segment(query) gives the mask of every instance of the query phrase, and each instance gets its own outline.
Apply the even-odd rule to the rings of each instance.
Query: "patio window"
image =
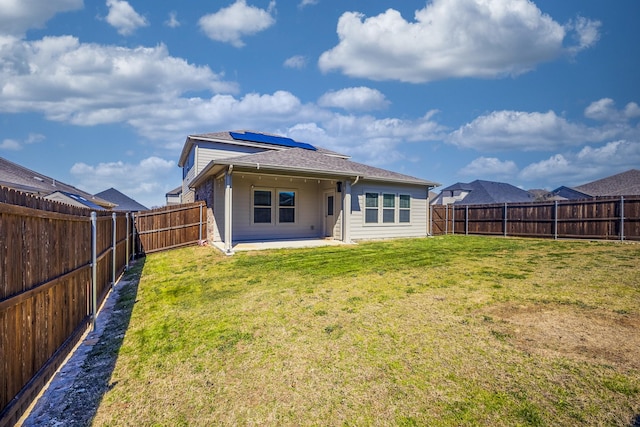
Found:
[[[395,194],[383,194],[383,223],[395,223]]]
[[[378,223],[379,219],[378,211],[379,201],[379,197],[378,193],[371,193],[367,192],[365,195],[365,223]]]
[[[253,222],[257,224],[268,224],[272,222],[272,191],[268,190],[254,190],[253,195]]]
[[[399,197],[399,223],[410,223],[410,207],[411,195],[404,195],[400,194]]]
[[[296,197],[295,191],[286,191],[280,190],[278,193],[279,217],[278,220],[279,223],[295,223],[295,217]]]

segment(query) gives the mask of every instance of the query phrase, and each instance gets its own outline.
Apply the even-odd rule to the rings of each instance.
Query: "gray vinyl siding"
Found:
[[[322,180],[320,184],[315,180],[306,180],[299,178],[278,178],[266,176],[250,175],[244,176],[240,173],[233,176],[233,241],[264,239],[316,238],[321,236],[323,229]],[[289,224],[278,223],[276,219],[278,214],[275,202],[278,196],[274,192],[274,221],[270,224],[253,224],[252,195],[252,185],[257,189],[292,190],[296,191],[295,212],[295,223]]]
[[[357,184],[352,190],[352,208],[350,224],[351,240],[379,239],[401,237],[422,237],[427,235],[427,221],[428,209],[427,188],[423,186],[418,186],[370,183],[365,181]],[[380,222],[376,224],[365,224],[365,196],[366,192],[394,194],[398,195],[402,194],[411,196],[410,209],[410,222],[388,224]]]
[[[224,159],[234,157],[265,151],[265,150],[261,148],[241,146],[236,146],[220,143],[213,143],[200,142],[195,146],[197,151],[196,153],[195,166],[198,174],[213,160]]]

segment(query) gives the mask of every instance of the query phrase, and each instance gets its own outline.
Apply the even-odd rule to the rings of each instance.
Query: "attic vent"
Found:
[[[40,177],[36,176],[33,177],[33,178],[38,181],[40,182],[44,182],[44,179]]]

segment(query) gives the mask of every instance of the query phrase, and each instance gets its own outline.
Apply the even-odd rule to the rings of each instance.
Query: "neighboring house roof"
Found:
[[[114,188],[110,188],[95,195],[99,197],[109,201],[118,205],[112,209],[115,211],[120,211],[135,212],[140,211],[149,210],[147,207],[139,203],[135,200],[129,197]]]
[[[422,185],[430,187],[435,187],[441,185],[438,183],[382,169],[351,161],[345,158],[324,154],[320,150],[314,151],[301,148],[290,148],[280,151],[268,151],[213,161],[195,178],[191,185],[195,187],[199,185],[201,180],[212,173],[216,174],[221,170],[231,165],[235,167],[274,172],[305,174],[315,177],[357,177],[361,179]]]
[[[96,204],[82,196],[72,193],[64,191],[56,191],[44,197],[47,199],[80,207],[85,207],[94,210],[105,210],[105,208]]]
[[[442,190],[442,192],[456,190],[460,190],[469,191],[469,194],[461,200],[455,202],[455,204],[484,204],[507,203],[529,202],[534,198],[526,191],[507,183],[479,180],[468,183],[457,183]]]
[[[277,135],[260,132],[256,132],[245,130],[239,130],[235,131],[228,131],[209,133],[189,135],[186,140],[178,162],[178,166],[183,167],[193,146],[196,141],[229,143],[235,145],[255,147],[267,150],[286,150],[293,147],[308,146],[325,155],[349,158],[349,156],[297,141]],[[282,140],[282,144],[277,143],[278,139]]]
[[[613,196],[636,195],[640,195],[640,170],[632,169],[627,171],[572,188],[573,189],[594,197],[599,196]]]
[[[165,196],[179,196],[182,192],[182,186],[180,186],[166,193]]]
[[[555,196],[555,200],[572,200],[590,198],[593,196],[579,191],[574,188],[566,187],[567,186],[562,186],[557,188],[550,193]]]
[[[20,191],[37,195],[43,197],[58,191],[74,194],[82,197],[98,205],[108,209],[112,208],[114,204],[108,201],[67,184],[9,161],[0,156],[0,185],[2,185]]]

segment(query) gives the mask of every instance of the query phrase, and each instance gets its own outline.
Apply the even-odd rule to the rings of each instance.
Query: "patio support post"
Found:
[[[229,255],[232,254],[232,180],[231,169],[225,173],[225,220],[224,227],[225,235],[224,233],[225,243],[225,253]]]
[[[342,237],[342,241],[346,243],[351,243],[350,234],[351,207],[351,180],[346,180],[344,184],[343,199],[343,214]]]

